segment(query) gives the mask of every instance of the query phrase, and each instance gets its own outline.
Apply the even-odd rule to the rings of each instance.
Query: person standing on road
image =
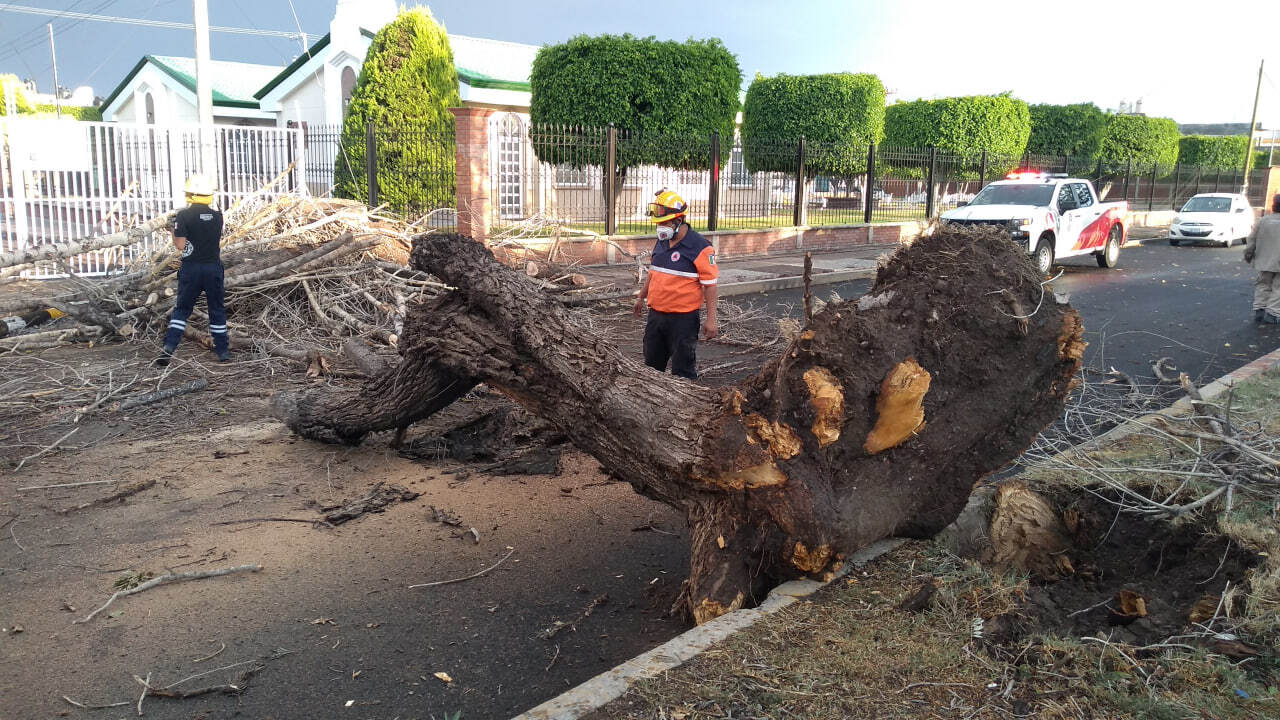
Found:
[[[208,307],[209,327],[218,361],[229,362],[229,342],[224,299],[224,269],[220,259],[220,244],[223,227],[223,214],[211,206],[215,189],[211,178],[198,174],[188,178],[184,191],[188,206],[177,213],[172,242],[182,258],[178,278],[177,300],[167,329],[161,354],[155,364],[164,366],[169,363],[186,329],[188,319],[200,294],[204,293]]]
[[[701,327],[703,339],[711,339],[718,334],[717,310],[718,276],[714,247],[706,238],[692,229],[687,222],[688,205],[678,193],[663,189],[649,206],[650,220],[656,224],[657,241],[652,254],[650,267],[633,308],[635,317],[640,317],[647,301],[649,311],[643,340],[644,364],[664,373],[670,361],[672,375],[697,380],[696,349],[700,326],[700,308],[705,304],[707,312],[706,323]]]
[[[1255,322],[1280,325],[1280,192],[1273,198],[1272,213],[1261,218],[1247,239],[1244,251],[1244,260],[1252,265],[1257,274],[1255,279],[1253,305]]]

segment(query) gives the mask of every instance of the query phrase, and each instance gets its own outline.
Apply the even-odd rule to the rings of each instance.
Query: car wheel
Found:
[[[1173,238],[1169,239],[1169,244],[1172,246],[1176,247],[1180,245],[1180,240],[1178,239],[1171,239]]]
[[[1227,238],[1221,242],[1221,246],[1225,248],[1230,248],[1234,242],[1234,238]]]
[[[1099,267],[1108,268],[1114,268],[1118,262],[1122,233],[1122,228],[1118,224],[1112,226],[1110,233],[1102,251],[1095,256]]]
[[[1050,271],[1054,262],[1054,249],[1052,239],[1047,237],[1039,239],[1034,257],[1038,271],[1043,275],[1047,275]]]

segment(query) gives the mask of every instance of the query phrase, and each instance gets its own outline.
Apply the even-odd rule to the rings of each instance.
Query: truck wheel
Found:
[[[1043,275],[1047,275],[1050,271],[1054,262],[1054,249],[1052,239],[1048,237],[1042,237],[1038,242],[1035,253],[1034,258],[1038,271]]]
[[[1169,238],[1169,243],[1171,246],[1175,246],[1175,247],[1180,245],[1180,240],[1171,238],[1170,240]]]
[[[1117,224],[1112,226],[1111,230],[1103,250],[1095,255],[1099,267],[1108,268],[1114,268],[1118,261],[1122,232],[1121,226]]]

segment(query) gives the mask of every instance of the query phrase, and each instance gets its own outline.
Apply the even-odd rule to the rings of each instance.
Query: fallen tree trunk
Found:
[[[1060,412],[1080,364],[1083,330],[1076,311],[1056,301],[1021,251],[999,231],[944,229],[898,251],[879,273],[872,291],[860,300],[829,304],[758,375],[727,391],[652,372],[599,335],[584,331],[568,310],[544,295],[522,273],[502,266],[480,245],[450,234],[415,237],[412,264],[457,289],[410,311],[401,343],[402,363],[356,390],[322,390],[274,397],[275,414],[306,437],[357,443],[367,432],[400,427],[442,407],[482,381],[559,428],[575,444],[641,493],[684,511],[691,527],[692,555],[686,605],[699,623],[757,600],[776,581],[833,570],[845,554],[885,536],[930,536],[959,514],[975,480],[1015,458]]]

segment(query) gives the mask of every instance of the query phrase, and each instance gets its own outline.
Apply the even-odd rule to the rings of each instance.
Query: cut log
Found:
[[[832,571],[847,553],[889,535],[929,537],[956,519],[975,481],[1013,459],[1060,413],[1079,367],[1084,346],[1079,315],[1066,304],[1042,301],[1048,291],[1025,255],[998,230],[945,228],[896,252],[864,299],[828,304],[760,373],[731,389],[717,390],[653,371],[582,325],[522,272],[499,265],[483,246],[456,235],[434,234],[415,237],[412,265],[457,289],[408,312],[398,367],[354,390],[323,389],[273,397],[275,414],[304,437],[356,443],[368,432],[399,428],[448,404],[482,381],[560,429],[572,442],[642,494],[683,510],[691,527],[692,557],[684,603],[698,623],[758,601],[776,581]],[[1029,318],[1010,307],[1038,308]]]
[[[378,376],[388,369],[388,365],[366,345],[359,338],[350,338],[343,344],[343,353],[356,367],[359,371],[370,377]]]

